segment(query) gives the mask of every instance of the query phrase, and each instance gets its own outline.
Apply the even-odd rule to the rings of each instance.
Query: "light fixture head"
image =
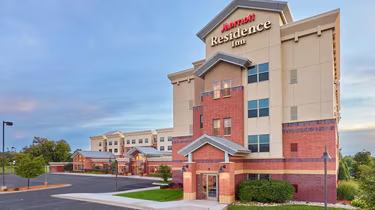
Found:
[[[331,159],[331,158],[327,151],[326,150],[323,154],[322,158],[325,159]]]
[[[8,126],[13,126],[13,122],[9,122],[3,121],[4,124]]]
[[[182,166],[181,172],[186,172],[185,166]]]
[[[220,168],[218,172],[220,173],[224,172],[223,167],[224,166],[220,166]]]

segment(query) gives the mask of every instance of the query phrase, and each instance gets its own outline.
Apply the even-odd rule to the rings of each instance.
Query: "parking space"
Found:
[[[113,177],[76,176],[59,174],[48,174],[48,183],[53,184],[70,184],[73,186],[60,188],[26,192],[0,194],[0,210],[11,209],[66,209],[126,209],[119,207],[91,203],[56,198],[49,196],[54,194],[75,193],[93,193],[114,192],[116,188],[115,178]],[[146,180],[123,177],[118,177],[118,187],[120,191],[149,187],[152,187],[152,180]],[[27,185],[27,180],[13,175],[6,176],[6,184],[10,187],[21,187]],[[31,180],[30,185],[39,185],[43,184],[45,178],[44,175]]]

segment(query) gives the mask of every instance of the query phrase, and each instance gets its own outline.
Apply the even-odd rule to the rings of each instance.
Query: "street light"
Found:
[[[331,159],[331,158],[328,153],[327,149],[327,145],[325,145],[325,150],[322,157],[324,160],[324,191],[325,201],[325,205],[324,209],[326,210],[328,209],[327,206],[327,159]]]
[[[2,172],[3,177],[2,175],[3,180],[2,185],[2,190],[5,189],[6,189],[5,182],[5,167],[4,162],[5,156],[4,152],[5,144],[5,125],[8,126],[13,126],[13,122],[9,122],[3,121],[2,126],[3,124],[3,139],[2,144],[3,148],[2,153],[2,166],[3,172],[2,170],[3,174]]]
[[[116,159],[115,160],[116,168],[116,191],[118,191],[117,176],[118,178],[118,163],[115,155],[112,154],[109,158],[109,164],[113,163],[112,162],[112,158]]]

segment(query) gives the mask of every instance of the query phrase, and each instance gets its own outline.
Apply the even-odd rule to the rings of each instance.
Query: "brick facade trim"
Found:
[[[336,123],[336,119],[329,119],[325,120],[321,120],[307,121],[299,122],[287,123],[283,123],[283,128],[286,127],[304,126],[319,125],[325,124],[329,124]]]

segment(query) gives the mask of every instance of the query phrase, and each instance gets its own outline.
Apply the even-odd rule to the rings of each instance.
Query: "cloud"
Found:
[[[20,98],[10,98],[1,97],[0,95],[0,113],[3,112],[19,111],[20,112],[30,112],[36,109],[38,102],[33,100],[26,99]]]
[[[345,155],[351,155],[356,153],[364,149],[371,152],[373,154],[375,154],[375,128],[371,128],[373,129],[352,130],[350,130],[340,131],[340,146],[342,149],[342,153]]]

